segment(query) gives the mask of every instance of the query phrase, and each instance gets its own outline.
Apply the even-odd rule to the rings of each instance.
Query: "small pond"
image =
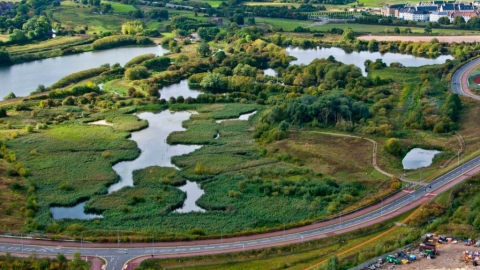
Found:
[[[177,168],[171,161],[172,157],[190,153],[203,146],[200,145],[168,145],[167,138],[172,132],[185,130],[182,126],[182,122],[188,120],[193,112],[172,112],[167,110],[159,113],[144,112],[137,115],[140,119],[147,120],[150,125],[146,128],[136,132],[132,132],[131,139],[137,143],[137,147],[141,150],[140,156],[136,159],[132,161],[119,162],[112,167],[120,177],[120,181],[110,186],[108,189],[109,194],[127,186],[133,186],[133,179],[132,174],[134,170],[142,169],[151,166],[172,167]],[[54,219],[69,218],[89,219],[103,216],[85,214],[84,209],[85,201],[73,207],[51,207],[51,211]],[[196,208],[192,206],[192,200],[194,205],[196,200],[200,197],[203,192],[196,183],[187,181],[186,185],[180,189],[187,191],[187,197],[185,205],[182,209],[183,213],[194,211],[203,211],[198,207]]]
[[[142,54],[153,53],[157,55],[162,55],[169,51],[159,46],[142,47],[123,47],[106,50],[88,52],[33,61],[0,68],[0,81],[2,85],[0,92],[0,98],[5,96],[12,91],[18,96],[26,96],[36,89],[38,85],[42,84],[47,87],[51,85],[60,79],[72,73],[100,66],[107,63],[112,64],[119,63],[123,66],[127,62],[133,58]]]
[[[442,55],[434,59],[418,57],[411,55],[395,53],[388,53],[382,54],[378,52],[368,52],[370,51],[354,52],[348,53],[339,48],[331,47],[333,48],[317,48],[311,49],[291,48],[287,48],[288,54],[297,58],[297,60],[291,62],[291,64],[303,64],[307,65],[312,62],[316,58],[327,58],[332,55],[336,60],[345,64],[352,64],[360,68],[365,76],[366,74],[364,64],[365,60],[370,60],[374,61],[377,59],[382,59],[382,61],[388,65],[393,62],[398,62],[407,67],[416,67],[426,65],[441,64],[445,63],[447,59],[453,59],[453,57],[449,55]]]
[[[103,218],[103,215],[89,214],[84,213],[84,207],[86,203],[87,202],[83,202],[71,207],[51,207],[50,210],[54,219],[63,219],[67,218],[72,219],[88,219]]]
[[[251,116],[257,113],[257,111],[252,111],[254,112],[243,114],[241,114],[238,118],[224,119],[216,120],[216,123],[221,123],[225,121],[239,120],[243,120],[244,121],[248,120],[250,117]]]
[[[187,197],[182,207],[174,211],[174,212],[178,213],[199,212],[205,212],[205,210],[196,205],[196,201],[205,193],[200,187],[200,185],[195,182],[189,181],[187,180],[185,185],[184,185],[178,188],[186,193]]]
[[[404,169],[409,170],[416,169],[424,167],[427,167],[431,165],[434,157],[437,154],[441,153],[441,151],[433,150],[427,150],[419,148],[413,148],[413,149],[409,151],[402,161],[403,167]]]
[[[198,90],[194,90],[189,87],[187,78],[185,79],[176,84],[171,85],[167,86],[164,87],[159,90],[160,94],[160,98],[164,99],[168,101],[171,97],[178,98],[176,97],[182,96],[185,98],[191,97],[193,98],[197,98],[202,92]]]

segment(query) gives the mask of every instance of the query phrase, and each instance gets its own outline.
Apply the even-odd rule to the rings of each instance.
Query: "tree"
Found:
[[[424,32],[427,33],[431,33],[432,31],[432,29],[430,25],[426,25],[428,26],[425,26]]]
[[[411,28],[408,27],[404,29],[404,33],[407,34],[411,34],[412,32]]]
[[[135,35],[135,34],[143,32],[144,28],[145,30],[145,25],[142,21],[138,20],[133,20],[135,21],[129,21],[123,24],[121,30],[123,35]]]
[[[210,45],[209,47],[208,43],[200,43],[197,47],[197,53],[202,57],[206,57],[210,55],[211,54]]]
[[[204,77],[200,83],[201,86],[205,88],[218,89],[222,89],[226,88],[227,84],[226,80],[225,80],[221,74],[214,72],[210,72]]]
[[[394,31],[395,34],[400,34],[400,30],[399,27],[395,27],[393,31]]]
[[[400,140],[395,138],[391,138],[389,139],[388,139],[384,147],[385,151],[393,155],[397,155],[397,156],[401,154],[402,146]]]
[[[439,17],[438,23],[444,25],[448,25],[450,24],[450,20],[449,17],[445,16],[440,18]]]
[[[12,43],[22,43],[28,40],[27,36],[26,36],[24,31],[17,29],[15,29],[11,35],[10,33],[9,40]]]
[[[458,27],[462,27],[460,26],[465,25],[465,19],[461,16],[456,16],[453,21],[453,25],[454,25]]]
[[[125,77],[130,80],[136,80],[146,78],[149,76],[149,73],[147,68],[143,66],[136,66],[132,68],[128,68],[125,72]]]
[[[233,16],[233,20],[232,21],[236,23],[238,25],[243,25],[245,24],[244,20],[244,16],[240,14],[236,14]]]
[[[337,255],[330,257],[327,262],[326,270],[336,270],[340,269],[339,265],[339,261]]]
[[[13,64],[13,63],[8,52],[4,49],[0,50],[0,66],[4,66]]]
[[[7,100],[11,99],[16,98],[16,95],[12,92],[11,91],[8,95],[3,98],[3,100]]]
[[[90,267],[89,263],[81,259],[81,255],[80,252],[74,252],[73,254],[73,258],[69,263],[68,261],[68,266],[69,270],[88,270]]]
[[[345,29],[342,35],[343,39],[348,42],[350,42],[354,40],[355,39],[354,30],[353,32],[352,28],[349,27]]]

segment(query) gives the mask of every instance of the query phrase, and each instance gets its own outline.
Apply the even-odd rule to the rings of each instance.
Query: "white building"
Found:
[[[430,15],[429,21],[432,22],[438,22],[438,20],[442,17],[447,17],[449,16],[448,12],[443,12],[437,11],[439,12],[435,11],[437,12],[432,12]]]

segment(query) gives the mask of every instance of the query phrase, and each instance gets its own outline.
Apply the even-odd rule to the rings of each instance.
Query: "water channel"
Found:
[[[343,49],[333,47],[331,48],[317,48],[311,49],[291,48],[291,47],[286,49],[289,55],[296,57],[298,59],[290,63],[293,64],[302,64],[307,65],[312,62],[316,58],[327,58],[332,55],[336,60],[345,64],[352,64],[360,68],[365,76],[366,75],[364,63],[367,60],[375,61],[377,59],[382,59],[382,61],[388,65],[393,62],[398,62],[407,67],[416,67],[426,65],[441,64],[445,63],[447,59],[453,59],[453,57],[449,55],[442,55],[434,59],[418,57],[411,55],[395,53],[388,53],[382,54],[378,52],[371,52],[367,51],[346,53]]]
[[[441,151],[433,150],[427,150],[419,148],[412,148],[407,154],[402,161],[403,167],[403,168],[407,170],[416,169],[429,166],[432,164],[434,156],[437,154],[441,153]]]
[[[134,57],[144,54],[151,53],[158,55],[162,55],[168,51],[159,46],[150,46],[146,47],[123,47],[106,50],[87,52],[79,54],[63,56],[33,61],[0,68],[0,81],[2,85],[0,92],[0,98],[5,96],[12,91],[18,96],[27,96],[41,84],[47,87],[51,85],[60,79],[72,73],[100,66],[107,63],[112,64],[118,63],[123,65]]]

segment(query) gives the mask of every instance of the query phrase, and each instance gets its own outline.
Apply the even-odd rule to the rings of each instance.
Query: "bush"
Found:
[[[92,43],[92,46],[94,50],[99,50],[108,49],[121,46],[128,45],[146,45],[153,44],[153,41],[146,37],[123,36],[120,36],[116,35],[114,36],[110,36],[102,38],[97,40]]]
[[[16,98],[16,95],[12,92],[11,91],[8,95],[3,98],[3,100],[7,100],[11,99]]]
[[[126,69],[125,73],[125,77],[130,80],[136,80],[145,78],[149,77],[149,73],[147,68],[143,66],[134,66],[136,67]]]
[[[99,68],[95,68],[84,70],[79,72],[73,73],[65,77],[64,77],[55,83],[51,86],[52,89],[61,88],[69,85],[75,83],[79,82],[92,77],[97,76],[104,72],[108,70],[108,68],[104,67],[97,67]]]
[[[5,108],[0,108],[0,117],[7,117],[7,112]]]
[[[145,61],[156,57],[156,55],[154,54],[142,54],[144,55],[140,55],[136,57],[135,57],[126,63],[125,66],[126,68],[143,63]]]
[[[395,138],[392,138],[388,139],[384,147],[384,150],[389,153],[397,156],[401,154],[402,146],[400,140]]]

